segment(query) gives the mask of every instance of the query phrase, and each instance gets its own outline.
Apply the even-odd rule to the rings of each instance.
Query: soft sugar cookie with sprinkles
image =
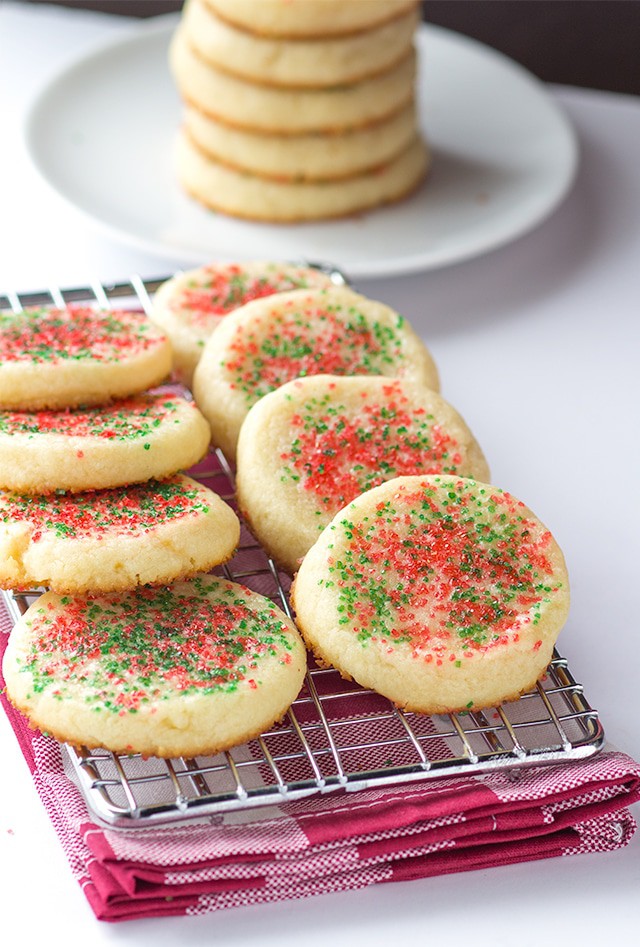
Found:
[[[145,314],[136,312],[95,310],[85,306],[71,306],[64,309],[47,308],[31,309],[16,313],[0,313],[0,409],[33,410],[62,408],[104,403],[138,393],[159,384],[168,376],[171,365],[171,348],[168,338]]]
[[[515,698],[535,685],[549,664],[557,637],[565,622],[569,606],[569,584],[563,554],[549,531],[523,503],[497,487],[467,479],[447,476],[401,477],[380,485],[353,501],[336,516],[304,559],[294,583],[293,598],[299,629],[320,660],[336,667],[344,675],[382,694],[402,708],[432,714],[490,707]]]
[[[211,569],[231,558],[239,540],[240,526],[236,514],[217,494],[186,476],[177,475],[170,479],[88,493],[54,494],[47,496],[22,495],[0,492],[0,587],[13,589],[46,586],[56,592],[87,593],[120,591],[144,584],[163,584]]]
[[[210,440],[210,426],[192,401],[159,389],[105,406],[59,411],[0,411],[0,488],[19,493],[45,494],[60,490],[75,492],[110,488],[151,479],[163,479],[198,462],[206,454]]]
[[[333,287],[328,289],[301,290],[250,302],[229,315],[210,338],[194,374],[194,395],[198,405],[211,424],[213,442],[223,450],[229,459],[234,459],[239,430],[250,408],[264,395],[296,377],[320,374],[351,375],[380,375],[410,379],[437,390],[439,384],[437,369],[429,351],[404,317],[382,303],[367,298],[344,287]]]
[[[244,263],[213,263],[177,275],[163,284],[154,296],[151,318],[168,334],[173,350],[173,366],[176,376],[186,385],[191,385],[193,373],[209,336],[228,313],[252,300],[281,292],[310,287],[330,286],[334,280],[320,269],[292,264],[262,261],[253,261]]]
[[[306,650],[294,625],[271,601],[241,586],[216,577],[200,575],[166,588],[140,587],[134,591],[89,599],[46,593],[33,604],[12,630],[3,663],[7,697],[32,725],[69,744],[162,757],[212,755],[254,737],[282,717],[299,692],[306,668]]]
[[[489,469],[478,443],[459,413],[436,393],[420,383],[374,376],[346,377],[319,375],[294,380],[263,397],[249,412],[241,428],[238,445],[236,486],[240,507],[258,539],[280,565],[292,574],[329,521],[352,499],[384,481],[406,474],[450,473],[489,480]]]

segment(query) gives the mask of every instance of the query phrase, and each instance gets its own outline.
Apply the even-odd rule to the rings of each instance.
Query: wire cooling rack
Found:
[[[290,802],[329,792],[347,792],[461,774],[476,775],[489,770],[505,769],[513,779],[523,767],[582,759],[596,753],[604,744],[604,733],[597,712],[591,708],[564,659],[556,653],[544,677],[535,688],[517,700],[490,710],[434,716],[403,712],[381,696],[342,679],[337,672],[310,664],[303,688],[283,720],[256,739],[215,757],[163,760],[67,746],[76,776],[94,820],[116,829],[135,828],[195,819],[219,821],[225,813]],[[114,300],[148,309],[153,293],[163,279],[144,281],[136,277],[125,283],[0,296],[0,308],[18,310],[24,306],[92,302],[113,305]],[[280,572],[243,525],[240,545],[234,560],[217,571],[271,598],[288,613],[289,578]],[[233,505],[234,499],[233,473],[223,456],[217,451],[190,472]],[[17,621],[42,590],[3,594],[13,619]]]

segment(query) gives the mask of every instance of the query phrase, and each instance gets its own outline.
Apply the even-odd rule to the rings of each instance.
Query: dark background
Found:
[[[423,0],[423,17],[430,22],[467,34],[503,52],[523,65],[544,81],[636,94],[640,95],[640,0]],[[179,10],[183,4],[177,0],[56,0],[63,5],[143,17]]]

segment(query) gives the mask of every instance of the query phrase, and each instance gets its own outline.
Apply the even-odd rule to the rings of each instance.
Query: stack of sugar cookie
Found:
[[[176,171],[182,187],[201,203],[214,210],[249,219],[286,222],[336,217],[358,212],[405,197],[422,181],[429,164],[428,150],[418,128],[415,101],[416,57],[413,41],[418,21],[418,3],[410,0],[188,0],[170,49],[170,68],[184,104],[184,116],[176,147]]]
[[[426,346],[399,312],[342,286],[296,290],[251,301],[228,315],[209,337],[194,374],[193,395],[211,425],[213,440],[236,462],[238,506],[258,539],[278,565],[295,577],[291,596],[299,629],[321,665],[333,665],[345,676],[379,692],[403,708],[428,714],[490,707],[530,689],[547,667],[569,607],[569,582],[562,553],[550,532],[522,502],[489,482],[489,468],[476,439],[458,412],[440,396],[438,371]]]
[[[174,359],[165,333],[139,313],[41,310],[0,317],[0,587],[50,586],[13,630],[3,665],[8,697],[34,724],[71,743],[160,756],[210,754],[252,738],[282,716],[299,692],[306,665],[305,640],[318,659],[412,712],[433,713],[475,710],[515,698],[543,674],[569,610],[569,583],[563,555],[550,531],[524,503],[492,484],[484,454],[462,417],[439,393],[439,373],[428,348],[401,314],[308,268],[268,263],[203,267],[168,282],[157,295],[157,315],[178,347],[186,337],[183,373],[192,375],[195,403],[158,385]],[[179,472],[204,456],[211,439],[236,464],[239,509],[266,550],[294,579],[291,595],[298,628],[267,599],[206,572],[231,557],[239,539],[239,518],[218,496]]]
[[[237,467],[237,493],[241,510],[257,538],[280,567],[293,574],[323,528],[344,505],[371,487],[404,473],[453,473],[487,479],[488,467],[478,443],[458,412],[439,395],[439,374],[431,353],[406,319],[390,307],[343,286],[320,286],[274,294],[249,301],[226,316],[209,336],[193,376],[194,399],[210,424],[213,441]]]
[[[143,314],[75,308],[30,311],[0,316],[0,587],[17,589],[45,585],[51,588],[33,604],[12,631],[3,664],[7,695],[32,724],[69,743],[147,755],[174,756],[213,753],[244,741],[281,717],[297,694],[306,668],[305,649],[294,626],[270,601],[228,581],[203,573],[230,558],[239,541],[240,525],[235,512],[215,493],[179,472],[204,457],[210,442],[209,425],[192,402],[163,388],[147,389],[165,380],[172,358],[167,338]]]
[[[171,363],[171,348],[165,335],[141,312],[96,311],[86,306],[63,309],[35,309],[0,317],[0,586],[16,588],[45,585],[62,592],[112,591],[150,582],[164,582],[205,569],[229,557],[236,546],[238,530],[235,514],[212,493],[179,473],[204,457],[210,441],[209,425],[193,403],[180,395],[152,387],[166,379]]]

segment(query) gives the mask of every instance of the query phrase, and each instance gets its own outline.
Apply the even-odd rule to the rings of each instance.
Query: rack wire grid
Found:
[[[506,770],[513,779],[522,767],[579,760],[597,753],[604,743],[604,732],[597,712],[590,706],[564,659],[556,651],[544,678],[519,699],[489,710],[432,716],[403,711],[381,696],[343,679],[335,669],[317,667],[311,659],[303,688],[282,721],[252,741],[212,757],[164,760],[67,746],[73,769],[94,820],[115,829],[139,828],[196,819],[219,821],[226,812],[281,804],[331,792],[350,792],[447,776],[474,775],[497,769]],[[144,281],[135,276],[125,283],[0,296],[0,308],[16,310],[32,305],[65,305],[71,302],[136,305],[148,312],[153,294],[164,279]],[[289,578],[279,571],[243,524],[240,546],[233,560],[216,571],[267,596],[289,614]],[[234,473],[219,450],[189,472],[234,505]],[[13,619],[17,621],[43,589],[2,593]]]

